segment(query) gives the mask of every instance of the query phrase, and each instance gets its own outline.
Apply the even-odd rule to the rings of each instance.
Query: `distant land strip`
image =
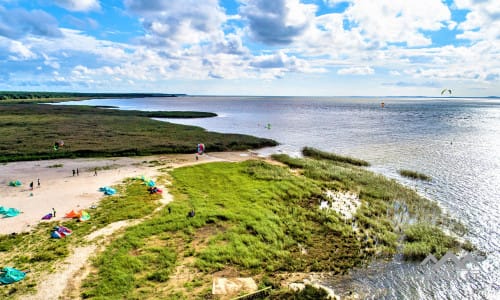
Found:
[[[177,94],[155,93],[88,93],[66,92],[41,92],[19,91],[0,91],[0,101],[7,100],[28,100],[49,99],[72,98],[132,98],[155,97],[173,97],[184,96],[187,94]]]

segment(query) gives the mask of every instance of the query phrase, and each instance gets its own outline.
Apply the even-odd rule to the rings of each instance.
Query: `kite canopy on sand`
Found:
[[[18,180],[14,180],[16,181],[11,181],[9,182],[9,186],[11,186],[15,187],[20,186],[22,185],[20,181]]]
[[[7,208],[9,209],[2,207],[4,206],[0,206],[0,215],[3,215],[3,218],[14,217],[20,214],[21,213],[18,209],[14,208]]]
[[[113,188],[105,186],[106,187],[101,187],[100,186],[99,191],[104,192],[105,195],[114,195],[116,192],[117,191]]]
[[[1,272],[0,275],[0,282],[3,284],[9,284],[22,280],[26,275],[26,273],[11,267],[4,267]]]
[[[54,238],[58,239],[63,238],[72,234],[72,230],[69,229],[63,226],[56,226],[52,232],[51,233],[51,237]]]

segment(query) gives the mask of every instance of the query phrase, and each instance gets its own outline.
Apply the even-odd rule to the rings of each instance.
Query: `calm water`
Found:
[[[445,210],[462,221],[470,231],[466,237],[487,254],[487,259],[483,261],[475,272],[455,272],[448,278],[435,279],[431,282],[425,279],[426,270],[416,264],[405,263],[398,260],[388,264],[375,264],[365,269],[353,272],[344,278],[327,281],[335,289],[344,292],[351,290],[366,292],[369,298],[412,299],[500,299],[500,194],[500,100],[476,99],[410,99],[270,97],[180,97],[175,98],[117,99],[102,99],[79,102],[74,104],[118,106],[122,109],[199,111],[215,112],[219,117],[206,119],[168,120],[172,122],[199,126],[211,131],[247,134],[275,139],[281,144],[277,147],[259,150],[264,155],[278,152],[299,155],[301,147],[312,146],[324,150],[361,158],[370,162],[374,170],[414,188],[424,195],[439,202]],[[433,176],[433,181],[429,183],[417,183],[400,177],[396,171],[402,168],[414,170]],[[380,101],[385,101],[385,109],[380,107]]]

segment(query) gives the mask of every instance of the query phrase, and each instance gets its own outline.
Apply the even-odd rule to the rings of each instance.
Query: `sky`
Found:
[[[440,96],[444,88],[452,90],[452,96],[465,97],[500,96],[500,0],[204,0],[0,0],[0,90],[96,92],[135,92],[180,93],[195,95],[351,96]]]

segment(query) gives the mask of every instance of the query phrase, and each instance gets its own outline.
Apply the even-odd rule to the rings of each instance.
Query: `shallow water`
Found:
[[[311,146],[324,150],[365,159],[372,164],[372,169],[416,189],[424,195],[439,202],[446,211],[463,222],[470,229],[466,237],[487,254],[487,258],[479,264],[479,271],[472,273],[452,271],[430,282],[426,278],[426,270],[416,264],[402,262],[396,259],[388,264],[375,264],[368,268],[353,272],[347,277],[327,282],[339,291],[354,290],[365,294],[367,298],[408,299],[500,299],[500,193],[500,100],[483,99],[333,98],[279,97],[180,97],[174,98],[116,99],[99,99],[73,103],[91,105],[111,105],[126,109],[153,110],[209,111],[217,113],[219,117],[206,119],[166,120],[170,122],[200,126],[210,131],[240,133],[275,139],[280,142],[280,146],[259,150],[264,155],[280,152],[298,156],[302,147]],[[432,176],[432,183],[417,182],[400,177],[396,171],[403,168],[413,170]],[[385,107],[381,109],[380,101],[385,102]]]

